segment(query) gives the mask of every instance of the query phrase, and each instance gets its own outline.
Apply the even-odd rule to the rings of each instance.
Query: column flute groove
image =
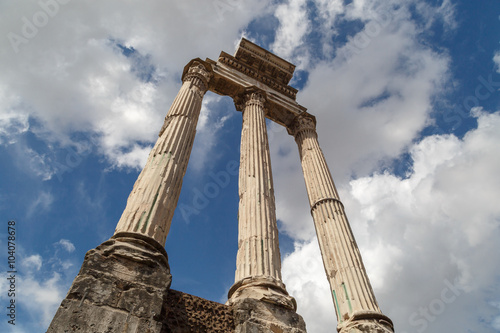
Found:
[[[361,332],[393,332],[392,322],[380,310],[370,283],[358,248],[331,175],[317,139],[315,118],[307,113],[297,116],[288,129],[289,133],[294,136],[298,146],[309,201],[326,273],[329,282],[338,321],[338,331],[342,333],[357,329]]]
[[[202,99],[208,88],[208,83],[212,75],[201,63],[194,61],[183,77],[183,83],[167,114],[158,139],[149,156],[146,165],[139,176],[127,201],[126,207],[116,227],[115,234],[122,232],[131,232],[140,233],[151,237],[163,245],[169,231],[174,211],[178,201],[184,175],[186,171],[196,131],[196,127],[201,109]]]
[[[235,276],[235,283],[229,291],[229,303],[247,298],[280,300],[280,304],[291,309],[296,309],[295,300],[289,296],[281,279],[281,264],[276,217],[276,213],[269,148],[265,118],[265,95],[258,91],[250,91],[235,101],[238,110],[243,112],[239,183],[239,228],[237,262]]]

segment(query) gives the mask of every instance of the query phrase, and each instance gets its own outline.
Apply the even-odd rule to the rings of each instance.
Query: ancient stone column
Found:
[[[362,259],[339,197],[326,161],[318,143],[315,118],[309,114],[298,116],[288,129],[289,133],[294,136],[298,145],[305,182],[318,239],[325,269],[330,286],[338,320],[338,332],[351,332],[350,330],[355,328],[362,332],[393,332],[392,321],[381,313],[364,267]]]
[[[113,237],[96,248],[87,252],[80,271],[47,330],[48,333],[73,332],[119,332],[128,333],[143,332],[156,333],[165,332],[165,317],[169,290],[172,278],[164,245],[179,196],[194,139],[197,122],[200,113],[203,96],[207,90],[210,74],[200,62],[193,61],[183,77],[183,84],[168,113],[155,145],[142,172],[138,177]]]
[[[126,207],[118,223],[115,233],[126,232],[140,233],[149,236],[164,245],[179,197],[183,180],[187,167],[194,140],[203,97],[208,88],[208,83],[211,75],[200,62],[193,62],[191,66],[183,78],[183,84],[167,114],[158,139],[148,158],[146,165],[139,176],[128,199]]]
[[[279,248],[278,233],[275,211],[275,202],[268,140],[264,108],[265,98],[260,92],[253,92],[245,95],[237,106],[243,113],[243,121],[241,141],[239,180],[239,208],[238,212],[239,230],[235,280],[237,286],[247,279],[260,280],[264,283],[269,285],[281,293],[286,294],[285,288],[281,280],[281,261]],[[235,295],[235,287],[230,290],[230,298]]]
[[[266,331],[271,328],[264,323],[271,323],[284,331],[305,332],[305,327],[302,320],[295,312],[296,306],[295,300],[289,296],[281,279],[281,264],[275,208],[274,192],[264,108],[265,97],[259,90],[244,95],[241,101],[236,101],[237,108],[243,111],[243,125],[242,129],[239,180],[239,211],[238,215],[239,227],[237,265],[235,276],[235,283],[229,291],[229,304],[234,306],[237,314],[236,318],[237,332],[243,332]],[[279,306],[281,312],[286,311],[289,315],[282,317],[289,319],[280,322],[274,319],[277,315],[272,311],[268,314],[270,307],[260,306],[255,300]],[[256,317],[251,320],[245,316],[251,313]],[[258,320],[262,321],[260,326],[253,326]]]

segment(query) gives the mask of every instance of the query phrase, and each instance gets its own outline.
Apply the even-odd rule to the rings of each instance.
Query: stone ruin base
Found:
[[[234,332],[235,326],[232,309],[226,305],[210,301],[171,289],[168,294],[165,311],[162,315],[164,326],[162,333],[199,333],[203,332],[220,333]]]
[[[305,333],[305,325],[301,317],[293,310],[279,305],[253,299],[244,299],[230,306],[210,301],[184,293],[170,289],[172,278],[165,249],[153,239],[134,233],[119,233],[86,254],[83,264],[66,297],[62,302],[46,333],[67,333],[71,332],[90,333],[233,333]]]
[[[73,283],[66,297],[62,302],[46,333],[86,332],[93,333],[109,333],[162,332],[162,320],[161,315],[165,301],[167,297],[172,278],[170,273],[166,251],[160,244],[150,238],[131,233],[122,233],[116,235],[96,248],[87,252],[80,271]]]
[[[250,298],[248,298],[232,304],[235,324],[235,333],[306,333],[306,329],[305,324],[301,316],[296,313],[295,311],[277,304],[270,303]]]

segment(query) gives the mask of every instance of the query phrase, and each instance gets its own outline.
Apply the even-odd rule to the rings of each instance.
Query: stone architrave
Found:
[[[369,280],[358,248],[328,167],[318,142],[316,130],[316,121],[314,117],[308,114],[299,115],[288,129],[289,133],[294,136],[299,149],[300,156],[307,192],[325,269],[330,286],[338,320],[338,332],[393,332],[393,326],[391,320],[382,314],[378,305]],[[359,331],[350,331],[355,328]]]
[[[118,223],[115,233],[126,232],[140,233],[151,237],[164,245],[179,197],[183,180],[187,167],[194,140],[203,97],[207,90],[211,74],[202,63],[195,60],[190,63],[187,71],[183,77],[183,84],[167,114],[158,139],[148,158],[146,165],[139,176],[128,199],[126,207]]]

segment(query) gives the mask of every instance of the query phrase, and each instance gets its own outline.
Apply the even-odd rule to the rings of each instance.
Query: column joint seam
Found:
[[[312,216],[314,210],[321,204],[327,201],[331,201],[336,202],[340,204],[343,210],[344,210],[344,206],[342,202],[338,199],[331,197],[326,197],[328,198],[323,198],[318,200],[312,205],[310,211]]]

